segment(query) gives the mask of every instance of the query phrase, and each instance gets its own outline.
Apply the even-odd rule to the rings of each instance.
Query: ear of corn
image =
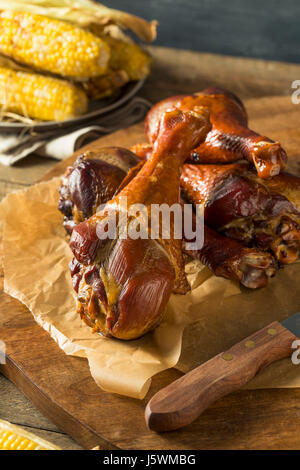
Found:
[[[0,420],[0,450],[60,450],[60,449],[47,441],[36,436],[26,431],[20,427],[11,424],[5,421]]]
[[[94,0],[4,0],[0,0],[0,9],[27,12],[43,15],[57,19],[61,19],[79,25],[83,27],[88,26],[92,23],[103,25],[118,25],[122,30],[127,28],[132,31],[143,40],[149,42],[153,41],[156,37],[156,33],[157,21],[154,20],[149,22],[143,19],[129,13],[109,8]]]
[[[97,99],[102,99],[106,97],[110,96],[115,93],[124,85],[129,82],[129,77],[125,71],[115,71],[111,70],[108,74],[90,79],[86,82],[83,82],[83,86],[89,98],[94,100]]]
[[[113,70],[122,70],[126,72],[131,82],[145,78],[150,73],[151,57],[140,47],[135,43],[123,41],[108,35],[104,36],[106,42],[109,44],[111,52],[109,63],[109,67]]]
[[[88,99],[99,99],[112,95],[128,82],[142,79],[150,73],[151,57],[137,45],[132,42],[113,25],[105,27],[118,30],[118,34],[111,34],[100,24],[90,24],[88,29],[83,29],[72,24],[30,12],[0,9],[0,118],[9,117],[9,112],[37,120],[48,120],[61,121],[81,115],[87,111]],[[72,82],[54,77],[60,75],[72,81]],[[46,76],[46,72],[53,76]]]
[[[109,46],[100,38],[90,32],[69,23],[30,13],[9,11],[0,11],[0,53],[9,57],[36,70],[44,71],[78,80],[82,80],[101,75],[106,71],[110,55]]]
[[[90,99],[100,99],[111,95],[128,82],[140,80],[144,78],[150,73],[151,61],[151,57],[140,47],[134,43],[104,34],[99,25],[91,25],[90,29],[95,34],[101,36],[103,40],[109,44],[111,53],[108,67],[108,71],[105,75],[92,78],[82,84]]]
[[[77,116],[86,112],[88,103],[87,97],[84,91],[80,88],[64,80],[58,79],[37,74],[11,70],[0,66],[0,105],[2,110],[19,114],[38,120],[52,120],[59,121],[69,119]]]

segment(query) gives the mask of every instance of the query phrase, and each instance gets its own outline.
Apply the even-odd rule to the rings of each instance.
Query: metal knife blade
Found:
[[[300,338],[300,312],[299,312],[289,317],[283,321],[281,323],[282,326],[290,331],[296,336],[299,338]]]

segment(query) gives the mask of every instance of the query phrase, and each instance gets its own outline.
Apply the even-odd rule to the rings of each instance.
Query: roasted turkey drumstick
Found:
[[[73,166],[68,168],[65,174],[62,178],[61,185],[59,189],[60,194],[59,209],[64,215],[64,220],[63,225],[70,235],[75,226],[95,214],[99,206],[112,199],[121,183],[124,179],[129,169],[138,164],[138,158],[132,152],[123,148],[111,147],[109,148],[103,148],[97,152],[97,159],[94,152],[88,152],[79,156]],[[117,163],[117,165],[107,162],[109,161]]]
[[[279,174],[270,180],[262,180],[258,178],[255,172],[247,162],[225,165],[184,165],[181,180],[182,191],[186,198],[195,204],[205,204],[204,217],[206,224],[222,233],[228,237],[235,239],[247,246],[255,246],[262,250],[270,250],[280,264],[289,264],[299,260],[300,253],[300,178],[284,173]]]
[[[84,320],[94,331],[117,338],[127,340],[138,338],[160,323],[171,293],[184,294],[190,289],[185,276],[183,253],[201,261],[216,275],[235,280],[251,289],[264,287],[280,265],[292,263],[300,259],[300,178],[282,172],[288,158],[280,144],[249,129],[246,111],[240,99],[226,90],[210,88],[200,93],[172,97],[157,104],[149,112],[145,121],[145,131],[150,143],[133,146],[133,151],[115,147],[101,149],[94,154],[88,153],[81,155],[63,177],[60,192],[59,208],[64,215],[64,226],[71,236],[70,244],[74,257],[70,265],[73,285],[78,298],[78,311]],[[203,245],[196,247],[186,237],[186,213],[179,212],[183,233],[175,237],[175,218],[170,217],[169,237],[164,237],[162,220],[158,216],[158,236],[152,236],[153,206],[170,208],[179,203],[190,203],[204,207],[204,236]],[[137,230],[135,237],[130,230],[132,223]],[[197,222],[196,213],[192,211],[194,228]]]
[[[181,167],[190,150],[204,140],[210,127],[208,111],[198,107],[193,110],[184,112],[176,109],[163,114],[151,157],[143,166],[136,176],[111,200],[107,203],[104,209],[86,221],[82,222],[73,229],[70,244],[76,259],[72,267],[73,275],[79,274],[78,297],[82,317],[97,331],[122,339],[130,339],[137,338],[153,328],[160,322],[167,302],[172,291],[185,293],[188,288],[184,273],[181,246],[181,241],[173,238],[168,239],[136,238],[123,238],[120,223],[122,215],[122,200],[126,197],[127,209],[136,204],[143,204],[149,212],[151,204],[160,204],[165,203],[169,205],[179,202],[179,188]],[[112,240],[98,236],[106,232],[107,222],[114,215],[117,221],[117,229]]]
[[[204,225],[204,242],[202,248],[197,250],[189,250],[185,241],[183,241],[183,251],[192,257],[198,259],[216,275],[239,282],[246,287],[253,289],[261,288],[266,286],[270,277],[274,277],[276,270],[276,265],[272,256],[254,247],[250,248],[244,246],[235,240],[224,236],[206,225]]]
[[[209,109],[212,128],[206,137],[205,141],[191,151],[189,156],[191,161],[195,163],[228,163],[246,159],[255,166],[259,177],[264,179],[279,174],[286,164],[287,160],[286,153],[279,143],[258,134],[248,128],[248,120],[246,111],[240,99],[229,91],[217,88],[209,88],[201,92],[190,96],[180,95],[165,99],[152,107],[145,120],[145,129],[150,145],[137,145],[134,150],[140,156],[147,156],[151,150],[151,146],[156,137],[160,116],[165,110],[175,107],[182,109],[189,109],[195,106],[204,106]]]

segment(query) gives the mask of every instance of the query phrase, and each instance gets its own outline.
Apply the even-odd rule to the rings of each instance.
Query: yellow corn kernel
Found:
[[[0,105],[2,110],[19,114],[29,117],[36,120],[49,120],[60,121],[72,118],[82,114],[87,111],[88,101],[85,92],[79,87],[72,84],[67,81],[33,73],[22,72],[0,67]]]
[[[99,99],[109,96],[118,91],[122,86],[131,81],[135,81],[143,79],[150,73],[151,57],[142,49],[136,44],[105,34],[95,26],[91,30],[96,34],[100,34],[103,40],[108,43],[110,47],[111,55],[109,62],[108,70],[105,75],[94,77],[83,83],[83,86],[87,94],[90,99]]]
[[[119,71],[115,71],[111,70],[108,74],[98,77],[92,78],[85,82],[83,82],[83,86],[89,98],[94,100],[97,99],[101,99],[112,95],[130,80],[126,72],[121,70]]]
[[[21,427],[13,425],[5,421],[0,420],[0,450],[59,450],[59,448],[44,440],[22,429]]]
[[[141,47],[134,43],[128,42],[106,35],[101,37],[110,45],[111,56],[109,62],[109,67],[113,70],[122,70],[126,72],[130,80],[135,81],[145,78],[150,72],[151,58]]]
[[[9,11],[0,11],[0,52],[9,57],[36,70],[41,70],[71,78],[81,80],[100,75],[106,71],[110,54],[109,46],[100,38],[90,32],[66,22],[30,13]]]

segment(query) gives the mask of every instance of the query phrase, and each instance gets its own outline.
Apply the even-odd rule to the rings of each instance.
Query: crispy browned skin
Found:
[[[235,239],[249,246],[255,246],[263,250],[270,250],[281,264],[287,264],[292,263],[299,259],[300,243],[300,181],[298,177],[282,173],[271,180],[260,180],[246,162],[227,165],[184,165],[181,180],[181,187],[186,198],[196,204],[205,204],[205,222],[211,227],[220,231],[227,236]]]
[[[269,278],[274,276],[276,271],[276,264],[274,258],[268,253],[257,247],[246,248],[239,241],[244,241],[242,236],[238,241],[224,235],[212,229],[205,223],[204,228],[204,240],[202,248],[198,250],[188,250],[186,241],[183,239],[183,251],[194,258],[199,260],[212,271],[215,275],[238,281],[246,287],[255,289],[263,287],[267,285]],[[190,198],[196,204],[202,204],[205,199],[205,195],[212,191],[215,184],[219,182],[221,184],[226,175],[232,177],[249,169],[249,163],[243,162],[238,164],[218,165],[209,166],[212,170],[215,177],[211,178],[211,173],[201,172],[201,178],[196,180],[196,185],[186,186],[183,192],[186,196],[191,196],[188,193],[188,187],[194,194]],[[147,145],[139,144],[131,148],[143,161],[148,159],[151,155],[152,148]],[[217,212],[216,221],[220,218]],[[186,164],[184,170],[190,166]],[[231,202],[235,205],[234,198]],[[272,185],[271,180],[267,181]],[[202,197],[197,199],[197,195]],[[191,169],[195,166],[191,165]]]
[[[114,240],[100,240],[98,236],[102,221],[114,210],[117,214],[117,219],[120,220],[119,204],[122,198],[127,197],[127,208],[137,203],[142,203],[148,208],[153,204],[165,203],[171,205],[179,201],[180,170],[183,162],[190,149],[205,138],[209,124],[209,117],[206,110],[198,108],[193,111],[183,112],[179,110],[174,110],[163,115],[151,158],[146,162],[136,176],[110,201],[106,205],[105,210],[76,226],[72,233],[70,245],[78,263],[82,265],[77,285],[81,316],[98,331],[122,339],[130,339],[137,338],[156,326],[160,321],[172,290],[184,293],[188,287],[184,274],[181,247],[181,241],[174,239],[164,240],[120,238],[119,233],[115,234]],[[75,276],[78,267],[75,261],[73,271]]]
[[[249,129],[246,111],[241,101],[229,91],[217,88],[208,88],[202,92],[188,96],[180,95],[163,100],[152,107],[145,120],[145,131],[151,145],[156,136],[159,119],[162,112],[173,107],[181,109],[189,109],[195,106],[204,106],[209,109],[212,129],[208,134],[204,142],[190,152],[190,159],[195,163],[229,163],[244,159],[255,165],[259,177],[265,179],[278,174],[285,167],[287,160],[286,153],[280,144]],[[137,146],[134,150],[141,156],[149,153],[149,146]]]
[[[254,248],[246,248],[236,241],[226,237],[206,226],[204,226],[204,243],[200,250],[189,250],[187,241],[183,240],[183,249],[185,253],[199,260],[212,270],[215,275],[239,281],[248,288],[258,288],[266,285],[270,276],[274,275],[275,270],[273,257]],[[99,290],[100,280],[99,274],[94,268],[92,274],[74,259],[70,266],[74,288],[77,292],[84,272],[88,281],[85,285],[85,295],[93,296],[93,301],[83,303],[80,307],[82,318],[90,324],[89,318],[95,314],[97,303],[96,289],[98,297],[104,296],[104,289]],[[102,166],[102,161],[92,160],[97,164],[98,172],[92,175],[96,178],[91,185],[85,173],[89,171],[89,166],[84,165],[82,171],[75,174],[79,181],[75,186],[78,191],[89,191],[89,199],[96,200],[97,194],[102,194],[102,203],[107,202],[109,193],[105,188],[107,181],[105,177],[107,166]],[[109,178],[109,186],[113,194],[122,189],[132,180],[145,162],[141,162],[129,171],[120,185],[117,177]],[[67,193],[71,199],[72,206],[76,206],[72,196],[76,199],[80,196],[69,187],[74,185],[74,181],[63,177],[63,191]],[[65,214],[64,221],[65,228],[71,230],[82,220],[74,220],[72,213],[70,218]],[[116,167],[110,164],[110,172],[114,172]],[[116,148],[111,148],[112,154],[116,155]],[[118,149],[118,156],[122,153],[123,149]],[[96,205],[91,209],[96,213]],[[101,168],[104,168],[104,175],[101,174]],[[86,211],[82,211],[83,218]],[[105,149],[107,153],[111,149]],[[80,200],[84,199],[82,194]],[[98,155],[103,155],[100,151]],[[76,162],[74,167],[78,167]],[[70,168],[67,173],[70,174]]]
[[[99,152],[88,152],[79,156],[72,167],[68,167],[66,172],[62,178],[59,190],[60,194],[59,205],[59,210],[64,214],[64,220],[63,224],[69,234],[77,224],[92,216],[97,210],[99,206],[111,200],[119,186],[124,179],[129,168],[138,163],[137,158],[133,153],[126,149],[114,147],[109,148],[104,148]],[[109,155],[112,160],[118,162],[124,167],[124,171],[118,166],[107,163],[104,159]]]

